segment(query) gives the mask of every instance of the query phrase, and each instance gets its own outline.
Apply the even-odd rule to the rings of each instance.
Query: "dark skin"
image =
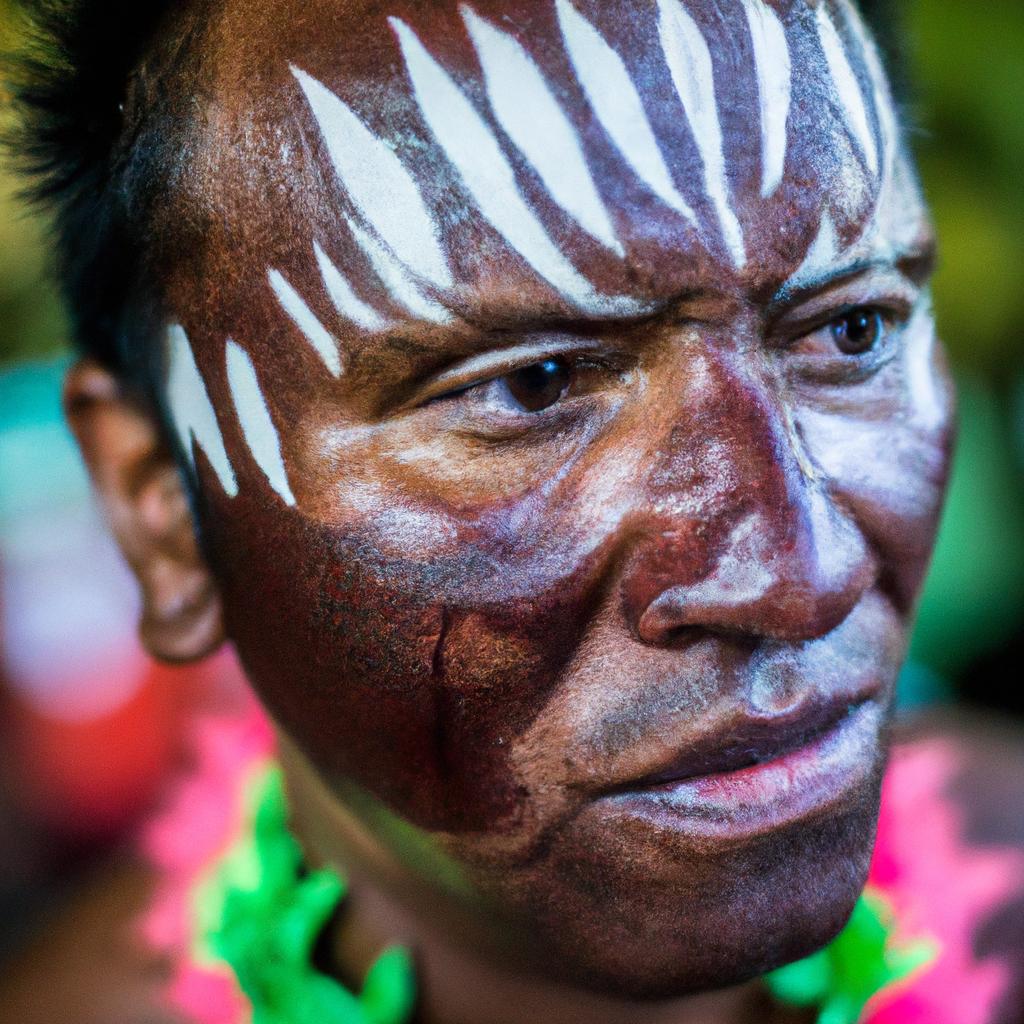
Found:
[[[312,4],[297,18],[288,3],[233,0],[216,11],[186,11],[168,31],[172,69],[155,53],[133,87],[137,104],[158,79],[204,118],[176,121],[187,172],[177,177],[153,232],[161,318],[184,328],[238,485],[233,495],[201,437],[183,476],[169,454],[167,429],[99,367],[84,363],[68,379],[69,415],[147,600],[142,635],[159,658],[199,659],[230,637],[279,731],[297,825],[311,860],[340,866],[355,891],[336,943],[338,974],[354,980],[383,943],[407,941],[419,956],[425,1021],[604,1021],[765,1019],[760,995],[743,982],[822,946],[842,927],[862,887],[871,853],[893,689],[934,535],[949,465],[951,398],[927,303],[933,237],[864,38],[839,10],[854,77],[875,99],[866,142],[830,86],[813,8],[779,4],[791,45],[793,100],[782,183],[766,198],[751,53],[711,3],[687,5],[713,57],[729,205],[742,232],[746,260],[730,252],[725,216],[696,190],[696,224],[658,203],[611,147],[568,65],[551,5],[534,0],[474,8],[527,47],[578,132],[622,251],[598,247],[517,163],[518,187],[593,291],[643,306],[625,313],[585,307],[537,270],[473,197],[414,103],[394,15],[484,110],[479,67],[455,4]],[[411,314],[367,258],[350,223],[359,200],[340,178],[292,66],[322,83],[415,172],[451,276],[422,286],[422,296],[452,313],[446,323]],[[582,9],[630,66],[675,181],[711,181],[698,129],[689,130],[658,54],[652,7],[637,1],[612,18],[597,5]],[[247,352],[275,430],[288,486],[273,485],[225,371],[226,338]],[[331,373],[266,282],[279,270],[337,343],[344,372]],[[362,328],[330,306],[311,246],[316,242],[388,326]]]

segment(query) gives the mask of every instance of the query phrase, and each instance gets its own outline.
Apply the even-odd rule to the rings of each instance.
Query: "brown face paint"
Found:
[[[454,4],[316,5],[300,20],[275,4],[233,2],[218,12],[188,82],[208,116],[175,205],[181,247],[167,258],[168,306],[188,336],[239,490],[230,496],[202,443],[195,451],[205,533],[223,593],[228,628],[256,688],[291,741],[347,809],[349,825],[325,841],[356,873],[423,903],[453,932],[461,909],[514,956],[576,983],[636,994],[675,993],[737,981],[816,947],[839,928],[862,883],[872,842],[886,715],[936,522],[947,469],[949,398],[927,304],[930,231],[869,45],[845,7],[741,4],[478,2],[469,17]],[[554,127],[580,189],[574,198],[500,95],[500,62],[527,56],[537,73],[531,103],[557,105]],[[648,127],[626,144],[613,104],[587,78],[588,59],[626,76]],[[330,145],[330,124],[388,187],[393,209]],[[768,69],[782,38],[792,70],[787,97]],[[476,143],[466,148],[450,132],[453,117]],[[756,126],[785,124],[785,144]]]

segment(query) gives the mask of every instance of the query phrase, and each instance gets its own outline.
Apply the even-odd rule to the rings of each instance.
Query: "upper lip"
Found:
[[[662,786],[685,780],[734,771],[779,759],[808,745],[827,733],[870,698],[862,697],[843,702],[816,703],[774,718],[753,717],[742,715],[702,735],[697,742],[674,754],[649,771],[628,781],[616,784],[606,789],[606,793],[627,792]]]

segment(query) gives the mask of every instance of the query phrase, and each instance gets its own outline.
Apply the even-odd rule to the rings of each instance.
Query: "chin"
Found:
[[[876,831],[881,771],[855,794],[848,794],[843,807],[731,847],[672,842],[678,837],[624,834],[613,838],[576,833],[555,846],[547,866],[554,879],[534,878],[534,896],[547,891],[545,906],[532,905],[537,936],[547,936],[544,972],[564,983],[617,998],[660,1000],[737,985],[811,954],[829,943],[845,926],[866,881]]]

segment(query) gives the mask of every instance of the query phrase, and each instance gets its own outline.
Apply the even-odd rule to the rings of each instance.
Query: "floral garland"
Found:
[[[315,942],[346,895],[346,882],[331,870],[306,870],[299,845],[288,829],[282,772],[272,755],[272,737],[258,715],[208,736],[199,760],[206,787],[196,784],[186,800],[179,800],[180,820],[163,820],[150,837],[150,852],[169,881],[145,925],[151,943],[168,950],[188,948],[169,996],[174,1004],[199,1024],[408,1024],[415,1003],[415,977],[410,955],[399,947],[386,950],[368,971],[361,992],[352,992],[316,967]],[[897,941],[892,903],[878,887],[868,886],[843,932],[823,951],[767,975],[763,981],[780,1004],[818,1009],[817,1024],[859,1024],[869,1003],[883,990],[894,989],[937,957],[938,948],[929,941]],[[222,834],[211,857],[210,842],[197,842],[196,821],[218,822]],[[192,842],[183,841],[186,821]]]

